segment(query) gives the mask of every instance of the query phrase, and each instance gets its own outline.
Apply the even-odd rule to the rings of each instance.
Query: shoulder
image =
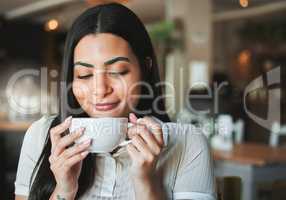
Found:
[[[33,122],[31,126],[29,127],[31,128],[35,128],[35,127],[39,128],[42,127],[49,126],[53,120],[58,116],[56,115],[43,115],[41,118]]]
[[[200,129],[190,124],[179,123],[175,123],[171,122],[169,123],[165,123],[162,128],[165,128],[169,130],[169,137],[170,135],[169,142],[170,144],[175,143],[180,146],[186,151],[194,153],[198,153],[206,149],[208,150],[208,142],[205,136]]]
[[[181,154],[196,155],[203,153],[201,152],[208,153],[209,151],[209,147],[207,139],[203,133],[203,131],[199,128],[191,124],[185,123],[181,123],[169,122],[165,123],[161,121],[157,118],[155,117],[151,117],[156,121],[162,126],[162,130],[165,136],[166,134],[167,136],[167,147],[168,151],[176,149],[177,154],[179,150]]]
[[[44,143],[50,126],[52,122],[56,117],[56,115],[44,115],[38,120],[32,123],[31,125],[26,132],[25,136],[24,137],[23,145],[27,144],[28,145],[33,145],[40,146],[42,147]]]
[[[209,145],[207,140],[204,134],[199,129],[194,126],[190,124],[174,123],[165,123],[162,127],[166,129],[169,129],[169,133],[168,142],[167,146],[165,150],[164,156],[173,163],[173,167],[177,167],[174,169],[180,170],[187,169],[197,164],[208,167],[211,161],[211,157]]]
[[[176,195],[182,196],[183,193],[188,194],[188,198],[183,199],[194,199],[199,198],[199,194],[202,198],[209,199],[214,199],[215,193],[214,181],[213,162],[208,142],[202,130],[194,126],[189,124],[174,123],[168,125],[172,131],[170,139],[170,145],[171,151],[177,152],[172,157],[176,164],[176,175],[174,181],[174,190]],[[189,180],[201,180],[198,182]]]
[[[48,131],[50,126],[52,122],[56,116],[49,116],[45,115],[31,125],[26,132],[22,145],[21,151],[19,159],[16,179],[15,184],[15,194],[18,195],[28,196],[29,192],[29,182],[33,172],[35,166],[39,158],[45,143]]]
[[[39,119],[37,121],[33,122],[29,128],[26,133],[26,135],[38,135],[44,132],[48,129],[49,129],[50,126],[52,122],[56,117],[56,115],[45,115],[43,116]]]

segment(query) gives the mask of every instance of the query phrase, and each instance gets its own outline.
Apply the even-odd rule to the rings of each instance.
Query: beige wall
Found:
[[[171,98],[167,99],[167,107],[171,107],[175,108],[169,112],[170,116],[174,119],[174,117],[181,109],[185,107],[185,104],[182,98],[183,98],[187,95],[187,91],[190,86],[190,74],[191,72],[189,63],[193,61],[205,62],[208,67],[209,78],[212,71],[212,19],[211,21],[212,13],[212,6],[210,0],[167,0],[166,10],[166,14],[168,19],[172,19],[179,18],[183,21],[185,33],[185,51],[184,58],[177,57],[175,66],[169,65],[166,66],[166,77],[169,82],[174,85],[176,90],[172,92],[172,91],[167,89],[166,93],[170,95],[171,93],[175,95],[175,98]],[[178,61],[178,59],[184,59],[184,61]]]

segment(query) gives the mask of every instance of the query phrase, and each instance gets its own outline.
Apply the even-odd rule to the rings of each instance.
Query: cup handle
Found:
[[[134,126],[134,124],[129,122],[128,123],[127,128],[129,128],[133,126]]]
[[[118,146],[122,147],[127,145],[132,142],[130,141],[132,140],[125,140],[118,145]],[[131,126],[134,126],[134,124],[129,122],[128,121],[127,128],[133,127]]]
[[[118,145],[118,146],[122,147],[127,145],[133,141],[130,140],[126,140],[122,142]]]

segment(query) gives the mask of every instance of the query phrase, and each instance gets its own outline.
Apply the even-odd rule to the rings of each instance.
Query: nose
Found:
[[[97,73],[94,77],[95,77],[93,83],[93,91],[92,93],[97,99],[102,98],[106,96],[112,92],[112,87],[111,87],[107,77],[106,74],[107,73],[102,72],[101,73]]]

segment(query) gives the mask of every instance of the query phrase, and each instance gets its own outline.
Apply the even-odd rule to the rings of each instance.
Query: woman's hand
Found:
[[[81,170],[82,165],[82,161],[88,154],[88,150],[87,150],[90,145],[90,139],[83,142],[84,143],[74,145],[70,147],[71,144],[83,134],[84,130],[85,129],[81,128],[74,133],[71,133],[62,137],[61,134],[69,128],[71,124],[71,116],[62,123],[55,127],[50,130],[50,135],[52,146],[51,150],[51,154],[49,158],[50,164],[50,168],[53,173],[57,183],[55,191],[57,191],[57,194],[54,193],[58,199],[59,195],[62,199],[64,197],[66,198],[71,196],[76,195],[78,188],[78,180]]]
[[[127,146],[127,150],[132,160],[131,171],[131,175],[134,180],[141,182],[152,182],[156,176],[156,164],[159,156],[163,147],[164,143],[162,130],[160,125],[151,118],[149,117],[145,117],[138,120],[134,114],[130,114],[129,118],[132,124],[133,122],[135,125],[128,129],[128,136],[133,141]]]
[[[163,134],[161,126],[150,117],[145,117],[138,120],[134,114],[130,114],[129,118],[131,122],[136,125],[128,129],[128,136],[133,141],[127,146],[127,150],[132,160],[131,170],[131,176],[135,188],[135,192],[136,200],[161,200],[166,199],[166,196],[163,185],[161,180],[156,172],[156,165],[160,154],[164,145]]]

